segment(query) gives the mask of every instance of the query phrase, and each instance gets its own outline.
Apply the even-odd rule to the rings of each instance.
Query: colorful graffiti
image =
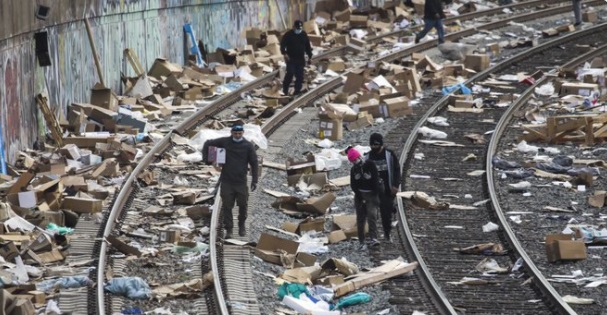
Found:
[[[82,18],[88,17],[102,66],[105,83],[117,93],[121,93],[120,74],[134,75],[123,55],[124,48],[131,48],[139,57],[144,67],[149,68],[157,57],[164,57],[178,63],[184,63],[185,58],[183,24],[191,23],[198,38],[202,40],[210,52],[218,48],[242,47],[245,43],[244,30],[248,27],[283,30],[283,21],[289,27],[294,20],[310,18],[317,0],[253,0],[233,1],[211,0],[170,1],[166,0],[93,0],[85,1],[57,0],[52,9],[54,15],[45,27],[48,32],[49,48],[52,63],[50,67],[41,68],[37,65],[31,38],[36,30],[32,29],[24,33],[15,21],[0,21],[0,26],[12,26],[8,28],[0,28],[0,83],[0,124],[3,128],[4,150],[9,164],[15,161],[18,151],[31,146],[38,136],[45,133],[45,124],[34,103],[34,96],[39,93],[47,92],[50,105],[58,117],[66,117],[68,106],[74,102],[88,102],[91,88],[98,79]],[[357,7],[372,0],[352,0]],[[0,8],[11,8],[10,3],[0,2]],[[35,0],[21,0],[34,6]],[[31,26],[42,27],[40,23]]]

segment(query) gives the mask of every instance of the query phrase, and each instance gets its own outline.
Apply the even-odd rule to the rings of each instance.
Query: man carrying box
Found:
[[[203,147],[203,159],[209,166],[212,162],[209,159],[209,146],[226,149],[226,160],[221,172],[220,178],[222,205],[222,209],[226,233],[225,238],[231,238],[233,229],[233,220],[232,209],[236,203],[239,208],[238,222],[239,220],[239,236],[244,237],[246,234],[245,222],[247,217],[247,209],[248,193],[247,180],[248,166],[250,166],[252,175],[251,192],[257,188],[258,174],[258,162],[255,150],[254,145],[243,137],[244,131],[243,125],[234,125],[231,130],[231,136],[206,141]]]

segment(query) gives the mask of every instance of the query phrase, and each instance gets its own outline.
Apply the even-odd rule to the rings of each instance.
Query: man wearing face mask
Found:
[[[239,230],[239,236],[244,237],[246,234],[245,222],[247,217],[247,209],[248,193],[247,180],[248,166],[250,166],[252,178],[251,191],[253,191],[257,188],[258,174],[258,161],[254,145],[243,137],[244,131],[243,125],[237,124],[231,128],[231,136],[209,140],[204,143],[203,150],[203,160],[209,165],[208,156],[208,151],[210,146],[226,149],[226,159],[221,172],[220,178],[223,220],[226,231],[225,239],[231,238],[233,231],[233,219],[232,210],[236,202],[239,208],[238,220]]]
[[[368,154],[367,159],[371,160],[376,163],[380,179],[380,183],[383,187],[379,190],[380,207],[379,205],[382,222],[382,226],[384,231],[384,240],[390,243],[392,240],[390,235],[391,229],[392,215],[394,211],[394,199],[398,191],[401,179],[400,165],[397,157],[394,152],[383,145],[383,136],[377,132],[370,135],[370,144],[371,150]]]
[[[311,44],[307,35],[303,30],[303,21],[297,20],[294,24],[293,29],[288,31],[284,34],[280,43],[280,49],[286,63],[286,73],[283,82],[283,91],[284,95],[288,95],[290,85],[294,75],[295,77],[294,95],[300,94],[302,88],[304,72],[304,67],[306,63],[305,58],[306,53],[308,57],[308,64],[311,64],[312,52]]]

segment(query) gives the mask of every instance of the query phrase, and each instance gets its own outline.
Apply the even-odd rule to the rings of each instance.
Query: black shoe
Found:
[[[420,38],[416,37],[415,40],[415,44],[419,44],[420,40]]]
[[[229,239],[233,237],[233,233],[232,229],[226,229],[225,234],[224,240],[225,239]]]
[[[579,26],[581,23],[582,22],[577,22],[573,25],[575,26]]]
[[[239,236],[242,237],[246,236],[246,228],[244,224],[242,225],[239,224]]]

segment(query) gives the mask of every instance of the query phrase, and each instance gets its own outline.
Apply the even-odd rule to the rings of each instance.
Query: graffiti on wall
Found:
[[[227,2],[215,0],[172,1],[164,0],[101,0],[80,2],[60,0],[62,9],[76,20],[47,28],[52,66],[43,68],[38,67],[31,38],[34,33],[26,33],[0,41],[0,55],[0,80],[3,84],[0,88],[0,120],[8,162],[13,163],[19,151],[30,147],[39,135],[45,133],[44,123],[36,107],[34,95],[47,92],[50,105],[57,117],[67,117],[67,108],[73,102],[88,102],[92,86],[99,81],[83,20],[84,15],[89,17],[97,50],[102,65],[105,84],[117,93],[121,93],[120,74],[134,75],[123,55],[124,48],[131,48],[139,57],[144,67],[149,68],[157,57],[164,57],[176,63],[185,63],[183,24],[191,23],[198,38],[202,40],[211,52],[218,48],[242,47],[245,43],[244,30],[248,27],[283,30],[282,18],[289,27],[294,20],[305,18],[316,1],[302,0],[270,0]]]

